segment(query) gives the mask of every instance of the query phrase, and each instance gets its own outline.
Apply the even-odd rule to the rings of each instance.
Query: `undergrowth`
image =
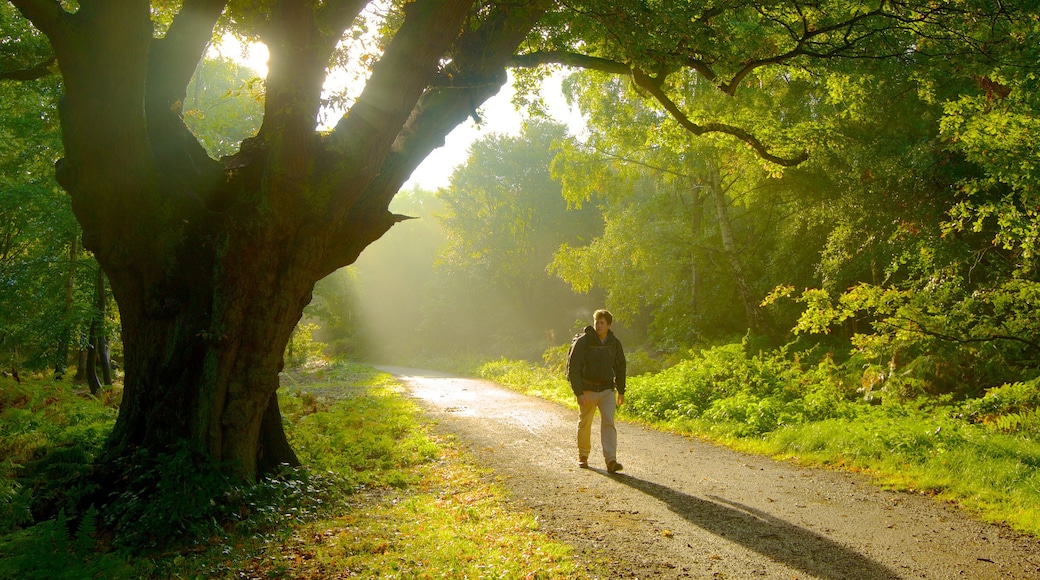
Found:
[[[1022,532],[1040,535],[1040,379],[994,387],[982,397],[958,401],[945,397],[906,397],[874,388],[868,393],[863,392],[864,371],[853,364],[837,365],[828,357],[804,353],[797,357],[782,351],[749,352],[746,344],[732,344],[690,353],[687,358],[662,371],[628,378],[625,402],[618,416],[674,432],[702,437],[743,450],[818,465],[870,473],[882,486],[931,494],[967,507],[987,520],[1005,522]],[[559,368],[501,359],[481,366],[480,375],[531,395],[538,395],[575,407],[574,397]]]
[[[185,446],[173,446],[168,454],[135,458],[125,476],[140,479],[136,494],[119,497],[110,505],[77,513],[62,508],[51,514],[40,513],[38,493],[48,494],[46,505],[77,506],[80,490],[72,473],[89,469],[114,421],[118,390],[96,400],[67,384],[41,379],[17,383],[0,379],[0,527],[0,579],[73,578],[320,578],[354,576],[391,578],[451,577],[472,578],[530,577],[535,578],[578,577],[567,547],[545,538],[529,514],[511,508],[496,481],[463,458],[450,442],[433,438],[416,409],[389,376],[368,367],[343,363],[284,374],[280,401],[287,435],[306,468],[290,470],[251,486],[233,484]],[[58,471],[69,474],[60,484],[43,481]]]

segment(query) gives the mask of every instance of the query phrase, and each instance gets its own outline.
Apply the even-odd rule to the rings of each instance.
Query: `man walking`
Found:
[[[577,437],[580,467],[587,468],[589,454],[591,450],[591,426],[595,411],[599,409],[601,420],[601,445],[608,472],[615,473],[622,470],[622,465],[616,459],[617,435],[614,420],[616,407],[623,405],[626,385],[626,363],[622,345],[610,329],[613,318],[609,311],[601,309],[594,312],[594,324],[585,327],[585,333],[574,342],[568,355],[569,380],[579,406],[579,419]]]

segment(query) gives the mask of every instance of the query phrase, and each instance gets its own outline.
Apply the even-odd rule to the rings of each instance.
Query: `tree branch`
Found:
[[[55,64],[57,60],[56,56],[52,56],[46,60],[29,68],[6,71],[0,71],[0,80],[30,81],[39,79],[54,74],[51,67]]]
[[[348,114],[341,119],[334,130],[329,145],[348,157],[356,157],[357,163],[372,166],[373,174],[380,164],[376,160],[383,158],[393,144],[401,128],[409,118],[423,92],[432,84],[438,73],[438,63],[447,53],[469,13],[473,0],[418,0],[405,4],[405,20],[381,58],[373,67],[371,76],[363,91]]]
[[[381,165],[379,173],[365,191],[356,205],[350,209],[350,214],[374,216],[364,222],[368,230],[363,235],[376,239],[396,223],[386,208],[393,197],[416,167],[436,148],[443,145],[445,136],[456,126],[464,121],[484,101],[498,92],[508,79],[505,73],[506,64],[550,3],[546,0],[536,0],[520,6],[513,5],[499,6],[476,28],[463,33],[454,43],[450,62],[415,104]],[[336,248],[340,258],[352,261],[356,256],[350,248]],[[343,222],[343,234],[336,239],[345,239],[349,228],[357,228],[357,220],[350,219]],[[359,253],[364,246],[359,246],[353,250]],[[339,266],[331,263],[331,269]]]
[[[67,33],[67,29],[72,15],[65,11],[57,0],[10,0],[13,5],[20,11],[23,16],[32,22],[35,27],[48,36],[53,45],[61,44]]]
[[[148,102],[153,105],[180,110],[180,104],[184,99],[186,88],[212,37],[215,24],[226,4],[226,0],[186,0],[162,39],[155,40],[150,51],[148,81]]]
[[[632,75],[632,69],[629,65],[608,59],[576,53],[561,51],[540,51],[513,56],[505,65],[512,68],[532,68],[548,64],[557,64],[620,75]]]
[[[915,332],[925,336],[929,336],[941,340],[958,344],[970,344],[1003,341],[1018,342],[1030,347],[1033,352],[1040,352],[1040,343],[1021,337],[1010,335],[993,334],[988,336],[972,337],[959,337],[944,333],[927,329],[924,325],[917,321],[906,317],[891,317],[897,320],[901,320],[910,323],[913,328],[896,324],[891,322],[886,321],[884,322],[893,328],[907,332]]]
[[[330,38],[333,46],[341,38],[343,33],[357,17],[368,3],[368,0],[327,0],[316,13],[316,20],[320,32]]]
[[[795,166],[808,159],[808,153],[804,152],[793,158],[785,158],[773,155],[763,143],[745,130],[730,125],[719,123],[698,124],[693,122],[665,93],[662,87],[664,76],[651,77],[643,71],[612,60],[567,52],[555,51],[551,52],[537,52],[518,55],[509,60],[509,66],[518,67],[533,67],[548,64],[561,64],[574,67],[595,70],[612,74],[631,76],[636,84],[650,93],[680,125],[697,136],[712,132],[728,134],[746,142],[764,159],[785,167]]]
[[[184,123],[181,114],[188,84],[212,37],[215,24],[226,4],[226,0],[186,0],[162,39],[152,40],[148,58],[145,88],[145,108],[148,119],[147,131],[152,152],[158,168],[166,174],[168,187],[178,187],[197,196],[208,205],[212,205],[214,195],[222,174],[221,166],[213,160]]]
[[[789,32],[795,40],[795,47],[784,53],[761,59],[757,59],[749,62],[731,78],[729,82],[720,84],[720,88],[727,94],[733,96],[741,82],[756,69],[771,65],[778,64],[794,59],[800,56],[812,56],[818,58],[827,58],[839,55],[843,51],[854,47],[860,44],[864,38],[869,38],[870,34],[849,40],[849,34],[856,25],[870,18],[888,16],[881,8],[873,11],[861,14],[847,20],[817,29],[811,29],[803,16],[801,31],[795,35],[794,31]],[[839,30],[846,30],[845,40],[838,46],[825,53],[815,53],[806,49],[813,39]],[[784,28],[789,28],[781,23]]]
[[[667,96],[662,88],[663,77],[652,78],[640,69],[634,69],[632,73],[635,83],[650,93],[680,125],[690,132],[698,136],[708,133],[721,133],[733,136],[743,141],[753,148],[759,156],[766,160],[785,167],[795,166],[808,159],[808,152],[803,152],[793,158],[785,158],[773,155],[761,141],[743,129],[722,123],[716,123],[698,124],[689,119],[681,109]]]

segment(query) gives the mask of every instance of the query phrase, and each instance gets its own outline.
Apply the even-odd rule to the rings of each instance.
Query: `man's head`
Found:
[[[612,316],[610,312],[604,309],[601,309],[594,312],[594,327],[600,339],[605,339],[612,324]]]

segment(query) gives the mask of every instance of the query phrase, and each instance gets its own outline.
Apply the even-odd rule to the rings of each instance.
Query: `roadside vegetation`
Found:
[[[96,398],[66,382],[44,379],[0,380],[0,579],[160,578],[167,579],[376,577],[381,578],[538,578],[583,577],[574,566],[569,547],[546,539],[533,516],[512,505],[491,473],[476,467],[449,441],[434,435],[390,376],[362,366],[340,363],[283,373],[282,410],[290,440],[306,466],[252,486],[236,485],[210,472],[191,468],[199,459],[186,448],[151,461],[135,475],[149,482],[146,495],[119,498],[105,510],[84,500],[96,492],[83,482],[113,423],[120,396],[119,384]]]
[[[950,396],[934,397],[889,391],[866,391],[857,361],[839,366],[829,357],[806,352],[795,357],[776,350],[756,351],[746,342],[690,352],[687,358],[664,370],[630,376],[621,418],[727,445],[736,449],[814,465],[866,473],[884,487],[927,494],[964,506],[990,522],[1003,522],[1020,531],[1040,535],[1040,378],[989,389],[984,396],[956,401]],[[575,406],[574,398],[559,363],[561,348],[548,352],[546,365],[504,359],[482,365],[477,374],[523,392]]]

